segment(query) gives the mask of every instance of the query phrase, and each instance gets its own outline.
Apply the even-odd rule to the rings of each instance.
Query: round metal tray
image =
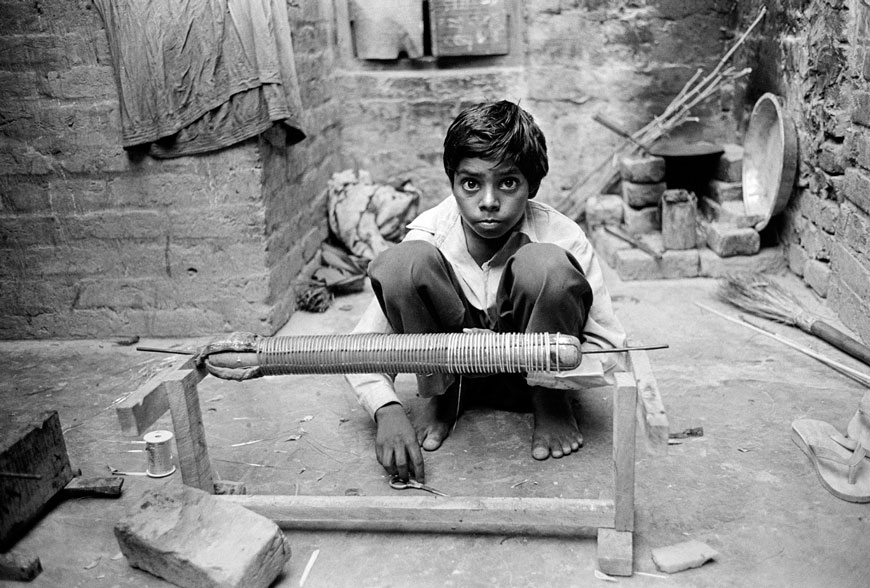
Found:
[[[761,96],[753,108],[745,136],[742,175],[743,197],[746,213],[762,219],[755,226],[756,231],[763,229],[773,217],[784,209],[793,191],[798,159],[798,153],[795,124],[783,110],[776,95],[768,93]]]

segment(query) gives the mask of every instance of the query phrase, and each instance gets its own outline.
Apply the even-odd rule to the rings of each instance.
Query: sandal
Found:
[[[847,442],[852,441],[842,436],[832,425],[818,420],[803,419],[792,422],[792,439],[810,459],[821,483],[833,495],[843,500],[858,503],[870,503],[870,464],[863,462],[867,452],[864,446],[856,443],[854,451],[848,449],[835,440],[839,438]]]

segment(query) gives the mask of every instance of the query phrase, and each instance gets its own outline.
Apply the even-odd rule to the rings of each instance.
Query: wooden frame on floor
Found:
[[[482,533],[562,536],[586,536],[597,531],[598,567],[608,575],[632,576],[633,554],[636,425],[641,425],[648,451],[661,455],[667,451],[668,422],[648,357],[644,351],[630,351],[627,359],[628,371],[616,373],[613,397],[613,499],[534,498],[530,497],[316,496],[244,495],[244,489],[231,482],[215,482],[207,449],[197,386],[208,373],[193,364],[192,357],[179,360],[171,369],[153,378],[115,407],[123,433],[140,436],[169,409],[172,418],[179,464],[183,483],[212,493],[235,494],[224,498],[270,518],[284,529],[458,533]]]

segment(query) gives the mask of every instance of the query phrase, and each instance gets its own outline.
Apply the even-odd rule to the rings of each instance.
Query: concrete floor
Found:
[[[666,458],[638,454],[636,495],[635,577],[618,579],[622,585],[688,587],[867,587],[870,583],[870,506],[843,502],[822,489],[806,456],[790,441],[790,423],[797,418],[817,418],[844,430],[865,389],[812,359],[698,308],[695,301],[737,314],[714,298],[716,282],[708,279],[624,282],[608,271],[608,281],[618,314],[635,342],[670,344],[670,350],[649,352],[674,432],[702,425],[705,435],[672,446]],[[373,451],[373,426],[340,376],[282,376],[237,383],[208,378],[199,387],[212,461],[221,479],[245,482],[250,494],[391,494]],[[305,587],[582,586],[608,583],[594,578],[596,545],[594,539],[287,531],[294,554],[275,586],[296,587],[314,549],[320,553],[305,583]],[[121,435],[112,404],[167,364],[167,358],[105,341],[0,341],[3,376],[0,386],[0,420],[30,411],[58,409],[71,461],[87,476],[107,475],[106,466],[144,472],[145,458],[140,446]],[[583,398],[585,447],[577,456],[540,463],[529,458],[530,415],[475,410],[465,415],[441,450],[427,455],[428,483],[452,495],[597,497],[609,493],[609,400],[603,393],[591,392]],[[145,491],[166,484],[180,484],[180,474],[161,479],[129,476],[120,500],[78,499],[58,503],[16,547],[39,554],[45,571],[29,585],[68,587],[157,587],[170,585],[126,564],[113,537],[112,526]],[[341,298],[323,315],[297,313],[280,334],[344,332],[351,328],[371,296],[366,292]],[[717,562],[668,576],[657,571],[649,550],[690,539],[702,540],[721,553]],[[772,329],[858,369],[860,364],[789,326]],[[795,278],[782,277],[786,285],[820,313],[831,316]],[[413,378],[400,375],[399,392],[415,408]],[[201,344],[202,340],[142,340],[140,345],[183,346]],[[172,428],[167,414],[154,428]]]

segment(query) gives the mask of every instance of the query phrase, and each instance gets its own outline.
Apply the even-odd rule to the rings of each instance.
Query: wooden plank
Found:
[[[633,532],[619,531],[612,529],[603,528],[598,531],[597,551],[598,569],[606,574],[614,576],[631,576],[633,572]]]
[[[17,539],[21,537],[57,494],[69,483],[73,476],[57,411],[47,411],[40,414],[19,420],[0,432],[0,513],[0,551],[8,549]]]
[[[116,405],[116,412],[123,434],[130,436],[141,436],[170,408],[163,387],[163,381],[170,374],[179,369],[191,369],[195,368],[192,356],[185,356],[178,359],[171,367],[154,376],[125,399]],[[205,376],[206,372],[197,372],[201,380]]]
[[[614,505],[612,500],[498,497],[363,496],[295,496],[273,495],[235,495],[217,497],[243,506],[271,519],[283,529],[366,531],[515,534],[543,536],[591,536],[598,527],[612,527],[614,523]]]
[[[63,490],[63,496],[66,498],[89,497],[106,497],[115,498],[120,496],[124,480],[122,476],[112,476],[108,477],[100,477],[88,478],[76,477],[65,486]]]
[[[442,0],[437,2],[430,2],[430,18],[432,33],[432,53],[437,56],[472,56],[503,55],[509,52],[508,17],[505,0]]]
[[[614,390],[613,426],[613,450],[615,521],[614,528],[618,531],[632,531],[634,527],[635,454],[637,387],[633,376],[624,372],[615,373],[616,383]]]
[[[214,481],[208,451],[197,386],[203,376],[197,369],[178,369],[167,375],[163,381],[163,387],[170,409],[173,425],[177,455],[183,483],[213,494],[215,490]]]
[[[669,430],[668,420],[657,384],[647,353],[643,351],[629,351],[628,356],[630,370],[637,382],[638,404],[638,421],[643,430],[647,450],[651,453],[661,455],[667,454]]]

